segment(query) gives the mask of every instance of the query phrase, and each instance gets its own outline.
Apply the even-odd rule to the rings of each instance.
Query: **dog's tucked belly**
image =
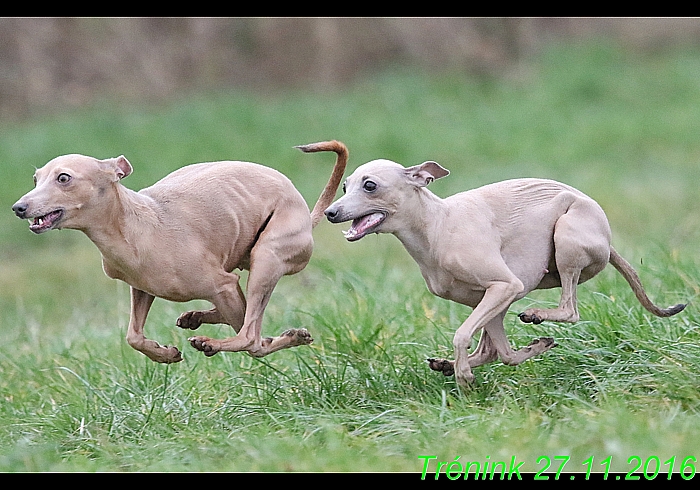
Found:
[[[146,275],[142,274],[130,267],[116,266],[103,256],[103,270],[108,277],[120,280],[139,290],[170,301],[183,302],[195,299],[209,299],[212,282],[215,278],[201,274],[195,263],[193,267],[168,267],[168,260],[161,260],[158,267],[150,267],[152,272]]]

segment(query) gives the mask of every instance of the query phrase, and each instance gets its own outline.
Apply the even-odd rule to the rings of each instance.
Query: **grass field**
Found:
[[[123,106],[110,101],[0,127],[0,471],[421,471],[428,455],[430,479],[438,462],[520,461],[522,473],[542,470],[551,459],[551,472],[568,456],[564,471],[603,471],[608,457],[613,471],[630,472],[638,459],[660,479],[687,460],[686,477],[698,466],[688,456],[700,459],[700,319],[696,301],[700,290],[700,201],[700,50],[633,54],[604,43],[556,47],[501,79],[429,74],[398,68],[359,82],[337,93],[283,92],[262,95],[236,91],[188,95],[164,105]],[[124,184],[138,190],[187,163],[224,159],[250,160],[271,166],[288,175],[311,205],[315,202],[332,168],[333,155],[299,153],[292,146],[327,139],[342,139],[351,150],[349,170],[373,158],[389,158],[409,166],[432,158],[452,173],[431,186],[441,196],[511,177],[545,177],[564,181],[591,195],[605,208],[612,226],[615,246],[636,268],[650,295],[661,307],[689,301],[686,311],[669,319],[657,319],[642,309],[624,280],[611,267],[578,289],[581,321],[574,325],[520,323],[516,314],[532,304],[556,304],[560,290],[536,292],[515,304],[505,322],[512,342],[520,347],[539,335],[555,336],[559,347],[515,368],[496,363],[475,369],[476,383],[469,392],[459,392],[453,380],[429,371],[425,358],[451,355],[452,335],[471,309],[430,295],[415,264],[393,236],[373,235],[353,244],[344,241],[340,226],[322,223],[314,230],[316,249],[306,270],[281,280],[266,311],[263,334],[274,335],[291,326],[307,327],[316,341],[311,346],[281,351],[261,360],[230,352],[207,358],[187,345],[187,334],[173,326],[179,313],[203,303],[176,304],[157,299],[146,323],[146,336],[182,349],[184,362],[158,366],[125,344],[129,302],[128,287],[103,275],[98,251],[82,233],[66,230],[35,236],[9,209],[31,187],[33,170],[61,153],[83,153],[103,158],[125,154],[135,168]],[[228,326],[201,326],[202,335],[230,336]]]

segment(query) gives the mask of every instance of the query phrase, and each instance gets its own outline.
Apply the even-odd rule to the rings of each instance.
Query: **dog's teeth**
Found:
[[[39,226],[42,226],[43,224],[43,220],[42,218],[38,218],[38,222]]]

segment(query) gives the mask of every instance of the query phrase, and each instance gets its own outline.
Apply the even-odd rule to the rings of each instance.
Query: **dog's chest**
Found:
[[[152,264],[143,264],[139,267],[128,264],[121,264],[108,260],[103,255],[103,270],[108,277],[122,281],[137,289],[167,300],[179,302],[202,298],[202,292],[197,288],[208,283],[200,279],[196,281],[190,279],[198,277],[194,270],[187,274],[176,274],[175,272],[183,272],[169,263],[159,263],[159,267],[152,267]]]
[[[484,288],[463,282],[459,280],[447,271],[441,270],[435,270],[425,271],[421,270],[429,291],[436,296],[469,306],[474,307],[482,300],[484,293]]]

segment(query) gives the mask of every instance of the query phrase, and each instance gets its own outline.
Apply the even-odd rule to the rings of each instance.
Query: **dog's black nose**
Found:
[[[12,209],[16,215],[20,218],[24,218],[26,214],[27,208],[28,210],[28,205],[24,203],[19,202],[14,205],[13,205]]]
[[[324,212],[328,220],[332,222],[336,219],[338,215],[338,211],[336,209],[328,208]]]

